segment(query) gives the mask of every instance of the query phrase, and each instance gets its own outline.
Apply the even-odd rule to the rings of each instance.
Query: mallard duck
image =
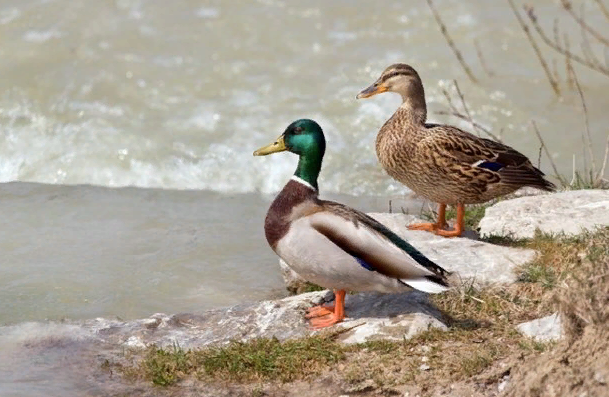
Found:
[[[406,291],[414,289],[430,293],[439,293],[448,289],[447,271],[437,265],[408,243],[373,218],[357,210],[335,202],[318,199],[318,176],[320,172],[326,145],[323,130],[314,120],[302,119],[290,124],[279,138],[272,143],[255,151],[253,156],[263,156],[287,150],[300,156],[295,173],[272,203],[266,216],[264,228],[267,241],[275,253],[280,257],[296,272],[308,281],[333,290],[335,294],[335,306],[318,306],[310,309],[305,317],[310,319],[311,326],[316,329],[330,326],[343,320],[345,291],[377,291],[386,293]]]
[[[435,223],[420,223],[408,225],[411,230],[423,230],[447,237],[459,236],[463,233],[464,204],[483,203],[503,195],[511,193],[524,186],[529,186],[548,191],[555,191],[555,186],[544,178],[544,173],[533,165],[527,157],[509,146],[492,140],[478,137],[453,126],[426,123],[427,111],[423,85],[418,73],[410,65],[398,63],[387,67],[376,81],[357,95],[357,99],[370,97],[383,92],[394,92],[401,95],[403,103],[381,128],[376,139],[376,152],[380,162],[389,175],[419,195],[439,204],[438,215]],[[457,205],[457,218],[453,230],[446,230],[445,211],[447,205]]]

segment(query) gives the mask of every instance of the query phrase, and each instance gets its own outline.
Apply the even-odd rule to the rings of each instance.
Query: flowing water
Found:
[[[261,224],[269,202],[293,171],[297,159],[289,153],[254,159],[251,151],[277,137],[294,118],[316,118],[326,132],[328,148],[320,183],[323,194],[368,211],[385,211],[389,199],[410,210],[420,204],[403,199],[407,189],[387,177],[378,164],[374,150],[375,133],[400,103],[395,93],[357,101],[355,95],[374,80],[385,66],[401,60],[418,68],[426,88],[431,120],[448,122],[470,129],[465,122],[435,113],[448,107],[441,90],[453,92],[452,79],[458,79],[475,119],[536,161],[539,145],[529,123],[535,119],[561,172],[570,173],[574,153],[581,166],[584,119],[577,91],[567,90],[563,99],[556,100],[535,57],[506,2],[439,0],[434,2],[481,84],[470,83],[441,35],[425,1],[314,1],[264,0],[253,1],[69,0],[2,0],[0,4],[0,179],[0,244],[0,326],[0,355],[47,331],[23,322],[101,317],[137,318],[159,312],[197,311],[283,294],[276,258],[265,242]],[[78,386],[61,390],[41,384],[51,371],[27,369],[32,363],[7,354],[0,368],[0,395],[79,395]],[[577,69],[586,98],[595,156],[601,156],[606,135],[607,78],[586,69]],[[536,1],[536,11],[548,28],[559,11],[553,1]],[[477,39],[493,76],[486,76],[477,59],[473,41]],[[602,16],[590,4],[585,10],[590,24],[602,24]],[[565,22],[562,26],[579,43],[579,29]],[[561,76],[564,66],[560,58],[557,64]],[[551,171],[546,158],[541,168]],[[33,379],[22,376],[34,370]]]

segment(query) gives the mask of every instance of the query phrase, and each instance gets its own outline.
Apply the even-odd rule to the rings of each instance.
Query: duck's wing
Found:
[[[391,231],[386,227],[371,217],[357,210],[335,202],[317,200],[317,210],[307,215],[308,220],[313,228],[330,240],[344,251],[357,259],[364,266],[389,277],[395,278],[414,288],[425,292],[436,293],[448,290],[447,271],[433,262],[414,247]]]
[[[545,174],[533,165],[526,156],[507,145],[488,139],[479,137],[454,127],[443,125],[430,125],[428,129],[430,134],[418,143],[418,150],[426,154],[436,166],[446,169],[446,173],[452,173],[463,182],[470,180],[482,184],[500,183],[519,186],[532,186],[550,191],[555,189],[554,185],[543,178]]]

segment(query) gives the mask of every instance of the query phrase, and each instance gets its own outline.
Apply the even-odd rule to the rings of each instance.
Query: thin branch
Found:
[[[434,114],[453,116],[468,122],[469,123],[475,128],[480,130],[489,135],[489,136],[493,136],[491,132],[485,127],[478,123],[473,120],[469,119],[469,117],[457,111],[446,111],[441,110],[433,112],[436,113]]]
[[[607,38],[602,35],[597,31],[589,25],[586,22],[582,16],[577,15],[573,9],[571,2],[567,0],[561,0],[561,4],[565,10],[583,29],[589,33],[596,39],[600,42],[609,47],[609,38]],[[583,9],[583,2],[582,7]]]
[[[571,62],[571,58],[567,56],[565,56],[565,66],[568,86],[572,89],[575,85],[572,72],[573,70],[573,66]],[[570,46],[568,35],[565,32],[564,37],[564,44],[566,49],[569,50]]]
[[[477,83],[477,80],[466,63],[463,56],[450,36],[447,29],[435,7],[432,0],[426,0],[433,14],[436,21],[440,27],[441,32],[447,41],[465,72],[468,76],[472,82]]]
[[[525,33],[531,45],[534,50],[541,65],[552,88],[557,96],[560,96],[560,88],[558,83],[552,75],[547,63],[543,57],[539,48],[536,42],[531,33],[528,25],[524,21],[514,4],[513,0],[507,0],[522,29]]]
[[[532,7],[524,5],[525,10],[535,29],[545,43],[550,47],[561,54],[569,57],[576,62],[609,77],[609,67],[601,65],[598,61],[592,62],[579,56],[564,48],[558,43],[551,40],[540,26],[536,16]],[[511,2],[513,0],[507,0]]]
[[[532,126],[545,153],[549,160],[555,174],[555,175],[563,185],[564,186],[568,185],[561,174],[559,173],[556,165],[550,154],[548,149],[534,120],[532,121],[531,122]]]
[[[487,65],[477,39],[474,39],[474,44],[478,58],[482,68],[489,77],[493,77],[495,73],[489,69]]]
[[[541,159],[543,147],[541,144],[539,148],[538,155],[537,168],[541,169]]]
[[[596,175],[596,167],[594,155],[592,147],[591,135],[590,133],[588,112],[584,95],[580,84],[576,74],[574,70],[572,70],[573,75],[577,90],[579,94],[582,105],[583,113],[584,111],[585,134],[587,141],[587,145],[590,157],[591,163],[591,169],[592,175]]]
[[[597,4],[600,9],[607,19],[609,20],[609,8],[608,10],[602,1],[603,0],[594,0]]]

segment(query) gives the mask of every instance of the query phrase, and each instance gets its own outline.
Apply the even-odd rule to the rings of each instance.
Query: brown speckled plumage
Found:
[[[403,104],[381,128],[376,139],[376,151],[380,162],[389,175],[425,198],[443,204],[465,204],[482,203],[494,198],[510,193],[524,186],[530,186],[549,191],[555,190],[555,186],[543,178],[544,174],[531,163],[527,157],[508,146],[488,139],[481,138],[452,126],[426,123],[427,112],[423,87],[420,77],[412,67],[402,64],[389,66],[374,84],[359,96],[364,97],[387,91],[397,92],[402,96]]]

